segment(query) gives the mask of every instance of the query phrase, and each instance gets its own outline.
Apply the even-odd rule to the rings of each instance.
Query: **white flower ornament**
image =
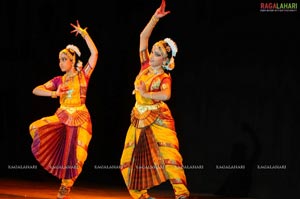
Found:
[[[78,47],[74,45],[70,44],[68,45],[67,45],[66,49],[70,49],[74,51],[80,58],[81,54],[81,53]]]
[[[171,39],[169,38],[165,38],[164,40],[170,47],[172,51],[172,56],[175,57],[178,50],[176,43]]]

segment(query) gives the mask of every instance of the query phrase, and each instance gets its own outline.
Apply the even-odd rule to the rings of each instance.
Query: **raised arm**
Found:
[[[80,25],[78,20],[77,20],[75,25],[71,23],[70,25],[75,29],[71,31],[71,33],[75,33],[76,37],[79,34],[83,37],[86,42],[87,45],[90,51],[90,56],[88,60],[88,65],[89,63],[90,67],[94,69],[97,63],[98,57],[98,52],[97,48],[89,34],[88,35],[87,28],[82,29]]]
[[[140,34],[140,43],[139,50],[140,52],[144,51],[148,49],[148,42],[152,32],[156,24],[159,20],[161,18],[165,16],[171,12],[169,11],[165,11],[166,4],[165,0],[162,0],[160,7],[158,8],[157,9],[152,17],[143,30]]]

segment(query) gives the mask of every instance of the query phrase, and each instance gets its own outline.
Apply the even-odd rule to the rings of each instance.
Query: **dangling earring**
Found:
[[[165,69],[169,68],[168,67],[169,61],[168,59],[164,61],[163,60],[163,65],[161,66]]]

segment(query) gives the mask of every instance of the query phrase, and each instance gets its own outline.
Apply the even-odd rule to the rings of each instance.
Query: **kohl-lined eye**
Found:
[[[62,57],[60,60],[64,62],[68,59],[66,57]]]
[[[162,56],[159,52],[155,52],[154,55],[158,57]]]

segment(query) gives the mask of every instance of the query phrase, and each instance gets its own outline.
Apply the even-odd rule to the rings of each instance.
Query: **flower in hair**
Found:
[[[175,68],[175,64],[174,57],[171,57],[169,61],[168,61],[164,64],[162,65],[163,69],[170,71],[174,69]]]
[[[172,51],[172,56],[175,57],[178,50],[176,43],[171,39],[169,38],[165,38],[164,40],[170,47]]]
[[[68,45],[67,45],[66,49],[67,49],[74,51],[80,58],[81,54],[81,53],[78,47],[74,45],[70,44]]]

